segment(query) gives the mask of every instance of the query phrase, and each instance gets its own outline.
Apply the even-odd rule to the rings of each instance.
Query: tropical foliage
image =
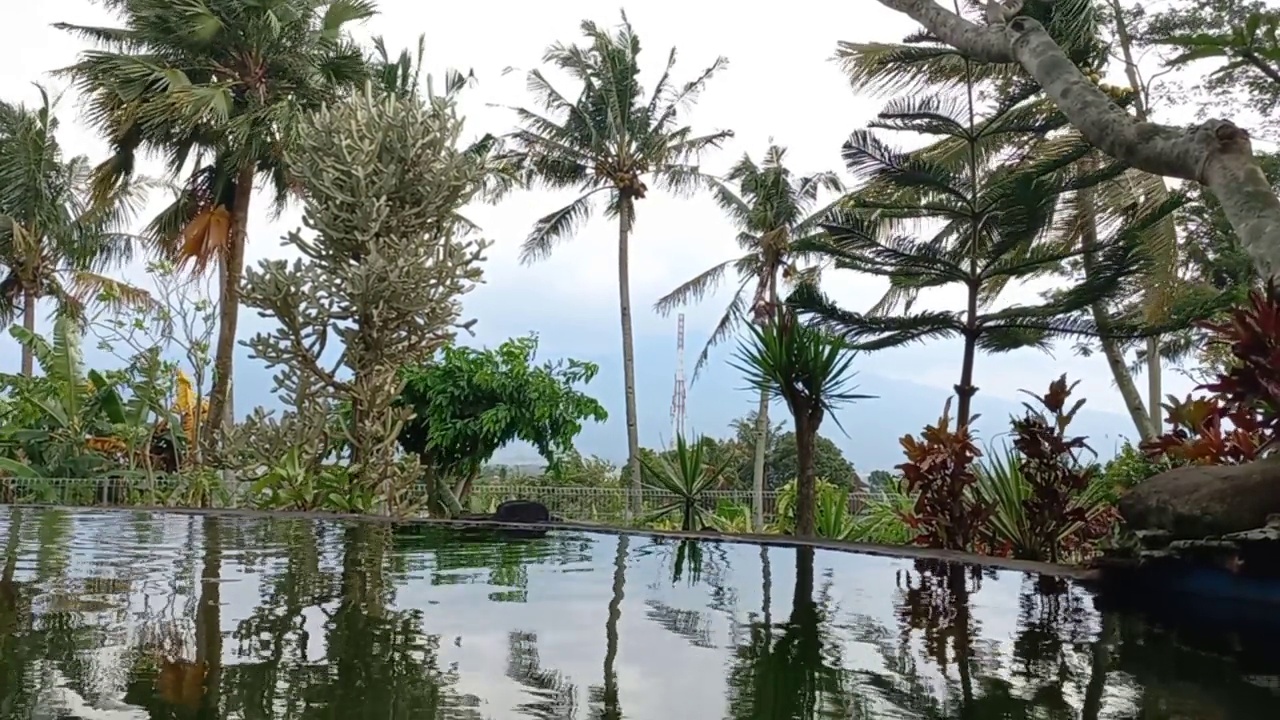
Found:
[[[837,57],[855,87],[891,99],[840,148],[845,172],[808,171],[771,138],[760,156],[704,166],[732,132],[696,132],[689,115],[725,59],[678,83],[674,50],[650,73],[636,28],[583,22],[578,43],[554,42],[526,77],[532,100],[514,109],[514,127],[466,137],[459,101],[474,76],[449,70],[439,85],[421,72],[426,40],[396,55],[379,37],[363,48],[349,33],[377,10],[368,0],[211,0],[193,5],[152,0],[101,0],[116,26],[58,25],[93,44],[63,71],[84,102],[88,123],[110,147],[105,161],[66,157],[58,141],[57,102],[41,90],[36,106],[0,103],[0,316],[23,355],[21,373],[0,377],[0,488],[6,500],[45,498],[54,480],[80,479],[96,500],[256,507],[398,514],[484,512],[509,497],[475,492],[481,485],[583,491],[575,510],[585,518],[700,529],[771,531],[844,540],[907,543],[1063,562],[1085,558],[1113,520],[1112,506],[1130,486],[1175,465],[1250,463],[1271,453],[1277,428],[1277,294],[1241,241],[1239,216],[1204,187],[1176,187],[1102,153],[1017,63],[979,63],[927,32],[899,42],[840,43]],[[584,392],[599,368],[576,360],[538,362],[536,335],[485,348],[460,346],[464,295],[481,282],[485,250],[469,208],[532,186],[574,193],[567,204],[536,221],[519,254],[524,263],[544,259],[597,211],[616,222],[626,467],[580,453],[573,445],[587,423],[606,419],[605,406]],[[640,202],[654,192],[709,195],[732,224],[733,252],[656,301],[660,314],[695,303],[730,283],[693,375],[710,366],[714,345],[738,338],[732,368],[744,377],[755,409],[731,425],[729,438],[679,438],[665,451],[641,447],[630,287]],[[1252,0],[1216,0],[1149,13],[1118,1],[1067,0],[1021,6],[1102,92],[1089,95],[1148,122],[1174,94],[1133,59],[1152,47],[1174,48],[1164,68],[1205,67],[1202,84],[1269,130],[1280,95],[1275,12]],[[1012,422],[1008,447],[983,454],[972,421],[979,353],[1060,349],[1067,339],[1082,353],[1100,348],[1138,436],[1104,466],[1069,429],[1078,406],[1064,377]],[[956,339],[956,385],[939,422],[903,436],[903,464],[870,474],[873,496],[841,450],[864,440],[836,414],[843,403],[873,398],[854,391],[854,360],[885,349]],[[238,313],[248,306],[278,323],[246,344],[272,370],[283,409],[227,423]],[[305,226],[283,238],[301,260],[243,267],[255,183],[276,212],[298,200]],[[130,221],[154,183],[139,173],[143,154],[160,156],[175,198],[135,234]],[[1197,362],[1203,395],[1162,402],[1161,373],[1169,363]],[[531,477],[488,467],[504,446],[528,443],[547,465]],[[762,643],[761,662],[781,666],[814,650],[804,634]],[[156,256],[146,292],[109,274],[142,250]],[[887,289],[863,308],[843,299],[841,280],[873,276]],[[218,269],[217,302],[176,283],[177,271],[200,275]],[[909,590],[922,602],[968,590],[939,575]],[[87,329],[119,365],[87,368],[80,349]],[[1275,183],[1280,176],[1275,157],[1259,153],[1256,169]],[[604,707],[617,711],[617,679],[607,672]],[[770,402],[785,401],[790,423],[770,421]],[[949,309],[932,303],[941,288],[960,291]],[[889,132],[914,135],[912,149],[899,149]],[[801,603],[799,621],[813,622],[813,606]],[[687,548],[678,566],[702,566]],[[1123,89],[1101,79],[1121,71]],[[55,322],[40,327],[42,302]],[[1145,396],[1133,378],[1148,373]]]

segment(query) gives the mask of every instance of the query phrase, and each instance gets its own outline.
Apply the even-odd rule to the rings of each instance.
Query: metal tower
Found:
[[[684,436],[686,407],[686,384],[684,370],[684,347],[685,327],[684,316],[682,312],[678,317],[677,348],[677,359],[674,388],[671,409],[671,413],[673,440]]]

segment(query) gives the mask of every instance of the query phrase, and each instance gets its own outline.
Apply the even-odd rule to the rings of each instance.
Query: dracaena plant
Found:
[[[907,460],[896,467],[902,474],[908,492],[915,496],[914,507],[902,517],[915,534],[915,543],[926,546],[954,550],[971,550],[986,547],[985,527],[993,509],[991,503],[973,490],[978,481],[973,462],[983,454],[974,442],[967,425],[957,423],[953,428],[950,415],[951,401],[949,397],[938,422],[925,428],[919,437],[907,435],[900,440]]]
[[[1231,312],[1224,322],[1201,324],[1217,342],[1230,347],[1231,363],[1216,381],[1196,387],[1210,395],[1180,400],[1171,395],[1165,407],[1170,428],[1166,433],[1143,445],[1142,449],[1151,456],[1162,456],[1176,463],[1211,465],[1240,464],[1255,460],[1273,447],[1280,425],[1280,292],[1273,281],[1261,288],[1253,290],[1244,304]]]
[[[1023,546],[1015,549],[1015,554],[1025,559],[1059,562],[1066,552],[1077,550],[1092,540],[1092,530],[1101,524],[1092,522],[1107,509],[1097,492],[1089,493],[1097,465],[1081,461],[1081,453],[1092,452],[1083,436],[1071,436],[1068,431],[1070,424],[1086,400],[1080,399],[1070,404],[1072,392],[1079,382],[1068,384],[1065,374],[1051,383],[1045,394],[1026,393],[1033,397],[1036,405],[1026,403],[1026,416],[1012,420],[1013,446],[1020,456],[1019,474],[1030,490],[1021,503],[1028,530]]]

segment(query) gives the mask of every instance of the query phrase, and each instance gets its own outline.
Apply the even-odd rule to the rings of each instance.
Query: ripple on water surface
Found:
[[[0,588],[0,718],[295,718],[489,720],[598,718],[791,720],[829,718],[1269,718],[1280,705],[1275,654],[1187,645],[1182,635],[1123,615],[1099,615],[1089,594],[1069,584],[1029,576],[837,552],[562,531],[534,537],[436,527],[250,517],[0,508],[0,542],[5,552]]]

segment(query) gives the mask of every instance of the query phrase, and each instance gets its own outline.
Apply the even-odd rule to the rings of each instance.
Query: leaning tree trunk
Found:
[[[1090,308],[1099,333],[1103,354],[1141,441],[1154,439],[1156,432],[1146,409],[1133,377],[1115,340],[1107,336],[1111,324],[1110,317],[1103,301],[1097,301]],[[1092,189],[1086,188],[1079,192],[1079,216],[1081,223],[1082,262],[1086,278],[1094,273],[1096,262],[1095,254],[1098,243],[1096,211]],[[1087,171],[1093,169],[1091,164],[1086,166]]]
[[[1253,155],[1249,134],[1228,120],[1213,119],[1187,129],[1134,120],[1086,77],[1035,19],[1019,16],[1006,20],[998,3],[988,5],[989,26],[977,26],[930,0],[878,0],[882,5],[906,14],[921,24],[932,36],[970,58],[988,63],[1018,63],[1038,82],[1058,108],[1086,140],[1110,156],[1134,168],[1163,177],[1170,177],[1202,183],[1218,198],[1225,215],[1263,279],[1280,276],[1280,201]]]
[[[226,422],[227,408],[229,403],[240,299],[240,284],[243,272],[249,210],[253,190],[254,168],[248,165],[237,174],[233,204],[231,235],[222,261],[225,268],[222,279],[219,313],[219,332],[214,363],[214,381],[208,416],[206,441],[209,447],[215,447]]]
[[[620,309],[623,351],[625,406],[628,447],[627,473],[630,478],[631,500],[627,520],[640,517],[643,513],[642,500],[642,485],[639,456],[638,426],[636,400],[633,335],[629,279],[629,237],[634,217],[634,206],[630,198],[624,197],[621,203],[619,218],[618,259]]]
[[[29,333],[34,334],[36,329],[36,312],[37,298],[34,292],[28,290],[23,292],[23,327]],[[21,369],[22,375],[28,378],[34,376],[34,354],[32,348],[24,343],[21,349]]]

